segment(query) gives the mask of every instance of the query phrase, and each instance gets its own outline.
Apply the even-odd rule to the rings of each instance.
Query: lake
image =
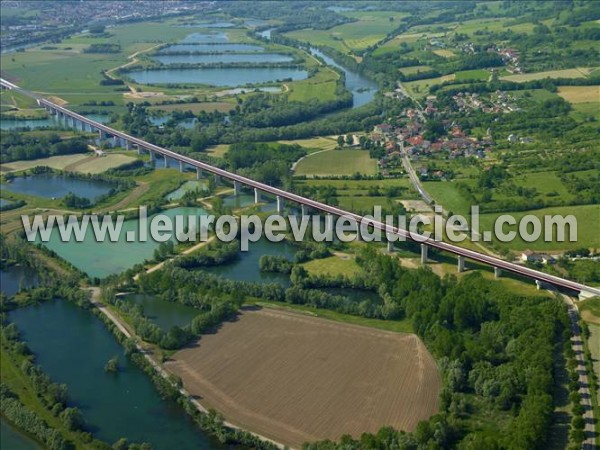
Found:
[[[286,241],[277,243],[271,242],[266,239],[262,239],[257,242],[249,243],[249,249],[245,252],[240,252],[237,259],[229,263],[221,265],[197,269],[221,276],[232,280],[265,283],[276,283],[286,287],[291,285],[288,274],[260,272],[259,267],[259,260],[262,255],[282,256],[292,260],[297,250],[294,246]]]
[[[128,360],[116,339],[101,321],[91,313],[65,300],[55,300],[35,306],[12,311],[8,316],[23,334],[24,339],[36,356],[36,361],[54,382],[67,384],[71,403],[79,407],[93,435],[111,444],[123,437],[134,442],[149,442],[154,450],[187,449],[218,449],[225,448],[201,432],[178,405],[160,398],[151,381],[142,370]],[[105,373],[104,366],[107,361],[117,355],[119,359],[120,373]]]
[[[352,92],[353,96],[353,108],[356,108],[372,101],[378,89],[377,84],[357,72],[351,70],[337,63],[330,57],[319,50],[311,47],[310,49],[310,53],[323,59],[326,64],[339,69],[345,73],[345,85],[348,90]]]
[[[73,239],[68,242],[62,242],[57,228],[53,228],[49,242],[43,244],[72,264],[92,277],[104,278],[109,275],[121,273],[136,264],[153,257],[154,250],[159,247],[159,243],[152,240],[150,234],[145,242],[140,242],[138,234],[140,224],[138,218],[124,221],[118,242],[96,242],[90,226],[82,242],[77,242]],[[185,215],[184,224],[187,224],[187,215],[199,216],[207,214],[205,210],[199,207],[189,208],[181,207],[167,210],[161,213],[171,218],[177,215]],[[136,240],[132,242],[126,242],[127,231],[134,231]],[[148,228],[149,222],[154,215],[149,217]]]
[[[217,33],[193,33],[187,36],[179,42],[182,43],[200,43],[204,44],[209,43],[225,43],[229,41],[229,38],[227,34],[223,32],[219,32]]]
[[[29,288],[38,284],[39,280],[35,271],[29,267],[22,265],[13,265],[0,270],[0,290],[9,297],[14,295],[22,288]]]
[[[235,44],[176,44],[165,47],[156,53],[159,55],[174,53],[216,53],[239,52],[260,52],[264,51],[264,47],[250,44]]]
[[[8,450],[41,450],[43,447],[34,440],[9,424],[4,418],[0,418],[0,448]]]
[[[289,62],[293,60],[291,56],[283,54],[271,53],[244,53],[240,54],[236,53],[213,53],[209,54],[166,55],[158,56],[153,58],[164,65],[175,64],[201,64],[254,63],[266,63]]]
[[[131,302],[142,307],[144,312],[144,316],[153,322],[164,331],[167,331],[174,326],[183,327],[190,324],[193,319],[197,316],[204,313],[198,309],[176,302],[166,301],[154,296],[142,294],[133,294],[125,296],[119,297],[119,299],[127,302]]]
[[[26,128],[35,129],[61,126],[60,122],[56,118],[56,116],[51,116],[48,118],[32,120],[31,119],[21,120],[0,120],[0,129],[5,130],[12,130]],[[109,121],[110,117],[106,115],[95,114],[86,115],[87,118],[101,123],[105,123]]]
[[[272,82],[285,79],[298,80],[306,79],[308,75],[306,70],[293,68],[267,67],[247,67],[234,69],[228,68],[205,68],[183,69],[149,70],[138,70],[127,73],[127,76],[137,83],[142,84],[202,84],[216,86],[241,86],[249,84]]]
[[[104,181],[94,180],[89,180],[63,177],[55,174],[35,174],[35,175],[15,177],[10,183],[2,186],[3,190],[21,194],[37,196],[48,198],[62,198],[71,192],[76,193],[77,196],[93,200],[105,194],[109,193],[113,186],[112,184]]]

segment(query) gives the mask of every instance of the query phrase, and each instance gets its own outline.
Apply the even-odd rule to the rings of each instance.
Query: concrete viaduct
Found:
[[[153,160],[157,154],[163,156],[166,165],[168,158],[178,161],[182,172],[186,166],[195,168],[198,178],[204,173],[212,174],[218,179],[227,179],[233,183],[235,193],[239,194],[242,185],[253,189],[256,203],[260,202],[261,193],[272,194],[277,200],[277,211],[282,213],[285,200],[302,206],[302,214],[306,214],[309,208],[329,215],[343,217],[360,224],[367,223],[375,229],[385,233],[388,238],[388,250],[393,251],[392,236],[398,236],[406,240],[421,243],[421,261],[426,264],[429,247],[456,255],[458,259],[458,271],[464,270],[466,258],[493,267],[497,278],[504,270],[535,281],[539,289],[543,283],[580,293],[580,297],[600,296],[600,289],[552,275],[495,257],[412,233],[407,230],[390,226],[384,223],[367,220],[363,221],[363,216],[267,185],[158,146],[122,132],[78,114],[24,89],[0,77],[0,84],[3,88],[17,91],[33,98],[50,113],[64,119],[66,124],[85,131],[97,132],[101,138],[111,137],[125,148],[129,149],[136,147],[140,153],[146,150]]]

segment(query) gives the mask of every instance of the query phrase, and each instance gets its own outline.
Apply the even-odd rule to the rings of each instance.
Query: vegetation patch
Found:
[[[360,150],[329,150],[310,155],[301,160],[297,165],[295,171],[295,175],[316,176],[341,176],[345,175],[349,176],[357,173],[368,175],[373,175],[377,173],[377,161],[371,158],[368,151]]]

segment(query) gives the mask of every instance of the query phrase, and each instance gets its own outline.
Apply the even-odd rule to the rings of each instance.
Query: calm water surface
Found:
[[[129,301],[141,306],[145,316],[159,326],[162,330],[167,331],[174,326],[183,327],[189,324],[194,318],[203,313],[200,310],[177,302],[170,302],[151,295],[138,294],[121,297],[120,300]]]
[[[2,418],[0,418],[0,448],[3,450],[41,450],[43,447],[30,437],[22,433]]]
[[[265,48],[259,45],[245,44],[235,44],[176,44],[168,46],[160,50],[158,54],[180,53],[184,52],[191,53],[216,53],[239,52],[262,52]]]
[[[22,288],[29,288],[37,285],[39,281],[38,277],[35,271],[29,267],[21,265],[14,265],[0,270],[0,289],[6,296],[13,296]]]
[[[213,53],[210,54],[167,55],[157,56],[154,59],[165,65],[174,64],[185,64],[232,63],[265,63],[288,62],[294,60],[291,56],[282,54],[272,53],[249,53],[245,54],[229,53]]]
[[[93,180],[86,180],[62,177],[55,174],[37,174],[24,177],[16,177],[9,183],[2,186],[2,189],[21,194],[38,196],[48,198],[61,198],[72,192],[81,197],[93,200],[107,193],[112,189],[113,185],[105,181]]]
[[[91,313],[63,300],[55,300],[37,306],[15,310],[9,316],[23,334],[24,339],[36,356],[36,361],[55,382],[67,384],[72,403],[80,408],[91,432],[100,439],[112,444],[123,436],[134,442],[149,442],[154,450],[168,450],[217,449],[224,448],[196,428],[188,417],[178,405],[161,399],[147,376],[124,356],[123,349],[101,321]],[[120,370],[118,374],[104,372],[104,364],[116,354],[119,358]]]
[[[139,219],[124,221],[118,242],[96,242],[90,227],[84,238],[83,242],[75,242],[73,238],[70,242],[61,242],[57,228],[52,230],[49,242],[42,244],[50,249],[90,276],[102,278],[112,274],[120,273],[136,264],[153,257],[154,250],[159,247],[159,243],[152,240],[150,234],[145,242],[139,241]],[[171,218],[179,214],[185,216],[184,224],[187,224],[187,215],[199,216],[207,213],[200,207],[188,208],[181,207],[167,210],[161,213]],[[126,242],[126,236],[128,231],[135,232],[136,241]],[[153,216],[149,216],[148,225]]]
[[[248,84],[253,84],[271,82],[286,79],[299,80],[306,79],[308,75],[306,70],[292,68],[256,67],[246,67],[242,68],[205,68],[183,69],[152,70],[152,69],[132,71],[127,74],[134,82],[142,84],[151,84],[188,83],[203,84],[215,86],[242,86]]]

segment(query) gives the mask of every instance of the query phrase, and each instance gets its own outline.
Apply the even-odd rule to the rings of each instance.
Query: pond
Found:
[[[312,54],[321,58],[325,61],[326,64],[341,70],[345,73],[345,86],[353,95],[353,108],[356,108],[372,101],[378,89],[377,84],[357,72],[351,70],[337,63],[330,57],[319,50],[311,47],[309,50]]]
[[[206,181],[196,180],[191,180],[184,183],[177,189],[166,195],[167,200],[172,201],[178,200],[182,198],[186,193],[193,191],[203,191],[207,190],[208,186]]]
[[[167,301],[154,296],[142,294],[134,294],[120,297],[120,300],[132,302],[142,307],[144,312],[144,316],[153,322],[164,331],[167,331],[174,326],[183,327],[190,324],[192,320],[203,312],[193,307],[184,305],[180,303]]]
[[[0,448],[8,450],[41,450],[43,447],[30,437],[24,434],[19,430],[15,428],[4,419],[0,417]]]
[[[309,73],[305,70],[294,68],[266,67],[245,67],[243,68],[205,68],[183,69],[149,70],[138,70],[127,73],[127,76],[137,83],[142,84],[202,84],[216,86],[243,86],[249,84],[272,82],[279,80],[299,80],[306,79]]]
[[[260,52],[264,51],[264,47],[250,44],[235,44],[176,44],[165,47],[156,53],[159,55],[164,55],[172,53],[197,53],[201,54],[208,53],[246,52]]]
[[[260,241],[249,244],[249,249],[245,252],[240,252],[237,259],[227,264],[199,269],[211,273],[233,280],[266,283],[276,283],[286,287],[291,285],[288,274],[260,272],[259,267],[259,260],[262,255],[282,256],[292,260],[297,249],[291,244],[286,241],[277,243],[271,242],[265,239],[261,239]]]
[[[227,34],[223,32],[213,33],[198,33],[200,32],[190,34],[180,41],[180,43],[198,43],[202,44],[211,43],[225,43],[229,41],[229,38]]]
[[[213,53],[209,54],[166,55],[158,56],[153,58],[164,65],[175,64],[201,64],[254,63],[266,63],[289,62],[293,60],[291,56],[283,54],[271,53]]]
[[[37,285],[39,282],[38,276],[34,270],[27,266],[21,265],[14,265],[7,267],[0,270],[0,290],[9,297],[14,295],[23,288],[29,288]]]
[[[176,403],[162,400],[149,379],[142,370],[128,360],[116,339],[101,321],[91,313],[63,300],[54,300],[37,306],[20,309],[10,312],[9,317],[23,334],[24,339],[36,356],[36,361],[54,382],[67,383],[70,400],[81,410],[89,429],[94,436],[111,444],[122,437],[134,442],[149,442],[154,450],[181,449],[216,449],[224,448],[197,429],[190,419]],[[117,355],[119,359],[120,373],[105,373],[104,366],[108,360]]]
[[[77,196],[92,200],[110,192],[114,185],[105,181],[71,178],[63,177],[56,174],[41,173],[28,176],[21,176],[13,178],[11,182],[2,186],[3,190],[26,195],[38,196],[48,198],[62,198],[71,192],[76,194]]]
[[[102,278],[112,274],[118,274],[135,265],[153,257],[154,251],[160,244],[152,239],[149,233],[146,241],[140,241],[139,231],[140,223],[138,218],[124,221],[118,241],[114,242],[96,242],[91,227],[87,230],[83,242],[77,242],[73,239],[67,242],[63,242],[56,227],[52,231],[49,242],[42,244],[90,276]],[[185,215],[183,223],[187,224],[187,215],[201,216],[208,213],[201,207],[188,208],[181,207],[167,210],[161,213],[173,219],[177,215]],[[126,242],[126,236],[128,231],[135,233],[135,240],[131,242]],[[148,219],[147,227],[150,227],[151,215]]]
[[[189,119],[184,119],[177,122],[176,126],[180,128],[187,129],[192,129],[197,122],[197,118],[187,118]],[[154,117],[150,117],[149,120],[152,125],[160,126],[167,124],[171,120],[171,116],[167,115],[168,116]]]

